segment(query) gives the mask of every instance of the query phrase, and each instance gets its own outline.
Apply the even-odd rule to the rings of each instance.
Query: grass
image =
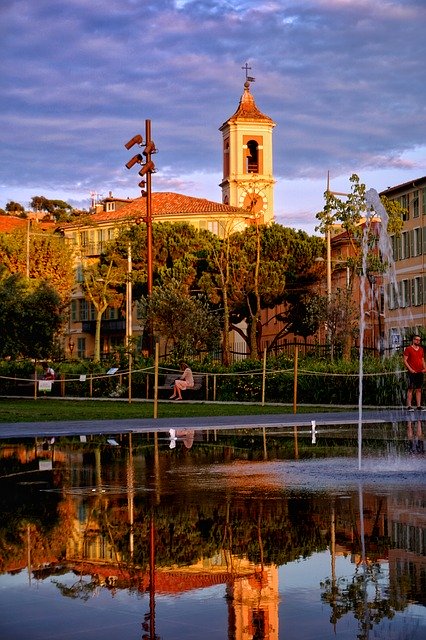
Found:
[[[121,400],[67,400],[46,398],[32,399],[18,399],[0,398],[0,423],[52,421],[87,420],[105,420],[139,418],[153,418],[154,407],[152,402],[142,402],[136,401],[131,403]],[[158,406],[158,418],[248,415],[259,415],[293,413],[293,407],[289,405],[279,405],[243,404],[239,403],[231,404],[212,403],[160,402]],[[329,408],[313,407],[304,408],[300,406],[298,413],[329,410]]]

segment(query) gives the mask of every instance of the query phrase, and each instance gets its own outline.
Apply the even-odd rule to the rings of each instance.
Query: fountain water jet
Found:
[[[365,193],[365,199],[367,207],[365,224],[362,239],[362,266],[360,278],[360,339],[359,362],[359,389],[358,412],[358,468],[360,471],[362,464],[362,429],[363,397],[363,367],[364,345],[365,322],[364,311],[366,299],[366,287],[368,244],[368,239],[370,227],[374,217],[376,215],[380,218],[378,247],[380,257],[385,265],[392,284],[397,292],[396,281],[395,268],[392,248],[389,236],[387,231],[389,219],[388,214],[380,199],[378,192],[371,188]]]

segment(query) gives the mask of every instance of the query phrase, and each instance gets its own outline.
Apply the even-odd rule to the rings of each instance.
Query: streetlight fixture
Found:
[[[142,178],[138,185],[141,189],[142,197],[146,197],[146,214],[145,219],[147,230],[147,288],[149,297],[152,293],[153,281],[153,257],[152,234],[152,175],[156,170],[154,163],[151,156],[157,152],[154,141],[151,138],[151,120],[145,120],[145,147],[141,135],[137,134],[125,144],[125,148],[129,150],[133,145],[144,146],[142,153],[137,154],[128,161],[125,166],[130,169],[136,164],[140,164],[141,168],[139,174]],[[153,340],[152,331],[150,328],[149,333],[149,341],[148,350],[151,355],[153,351]],[[128,270],[130,265],[130,273],[131,271],[131,257],[128,252]],[[131,328],[127,326],[127,336],[130,335]],[[130,310],[129,316],[131,316],[131,307]],[[127,292],[129,295],[129,288]]]
[[[73,337],[70,337],[68,342],[68,346],[70,354],[71,360],[73,356],[73,352],[74,350],[75,344],[72,338]]]

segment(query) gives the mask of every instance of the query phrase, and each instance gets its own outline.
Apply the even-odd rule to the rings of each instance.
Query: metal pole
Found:
[[[148,295],[152,295],[153,275],[152,244],[152,174],[149,170],[146,175],[147,201],[146,215],[147,235],[147,279]],[[149,146],[151,142],[151,121],[146,119],[146,145]],[[147,161],[151,160],[150,153],[147,157]]]
[[[331,296],[332,288],[331,278],[331,231],[329,227],[327,230],[326,242],[327,256],[327,299],[330,304],[331,300]]]
[[[153,280],[153,264],[152,231],[152,172],[148,171],[146,174],[146,217],[147,239],[147,288],[148,296],[152,296]],[[153,337],[153,328],[151,320],[148,325],[148,349],[149,355],[152,355],[154,346]],[[146,146],[149,150],[151,142],[151,120],[145,120],[146,130],[145,139],[146,141]],[[149,152],[147,156],[147,162],[151,161],[151,153]]]
[[[26,246],[26,276],[28,280],[30,276],[30,219],[28,219],[27,222]]]
[[[129,239],[128,245],[127,266],[126,301],[126,348],[128,352],[128,400],[130,404],[132,400],[132,305],[132,262],[131,243]]]
[[[155,420],[158,416],[158,379],[159,357],[159,344],[160,343],[156,342],[155,347],[155,353],[154,376],[154,411],[153,416]]]

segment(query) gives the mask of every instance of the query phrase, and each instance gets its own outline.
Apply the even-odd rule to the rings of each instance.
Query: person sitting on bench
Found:
[[[194,381],[192,372],[189,366],[184,362],[180,362],[180,368],[183,373],[180,378],[176,379],[174,383],[174,388],[173,395],[169,398],[171,399],[183,400],[182,399],[181,391],[194,387]]]

